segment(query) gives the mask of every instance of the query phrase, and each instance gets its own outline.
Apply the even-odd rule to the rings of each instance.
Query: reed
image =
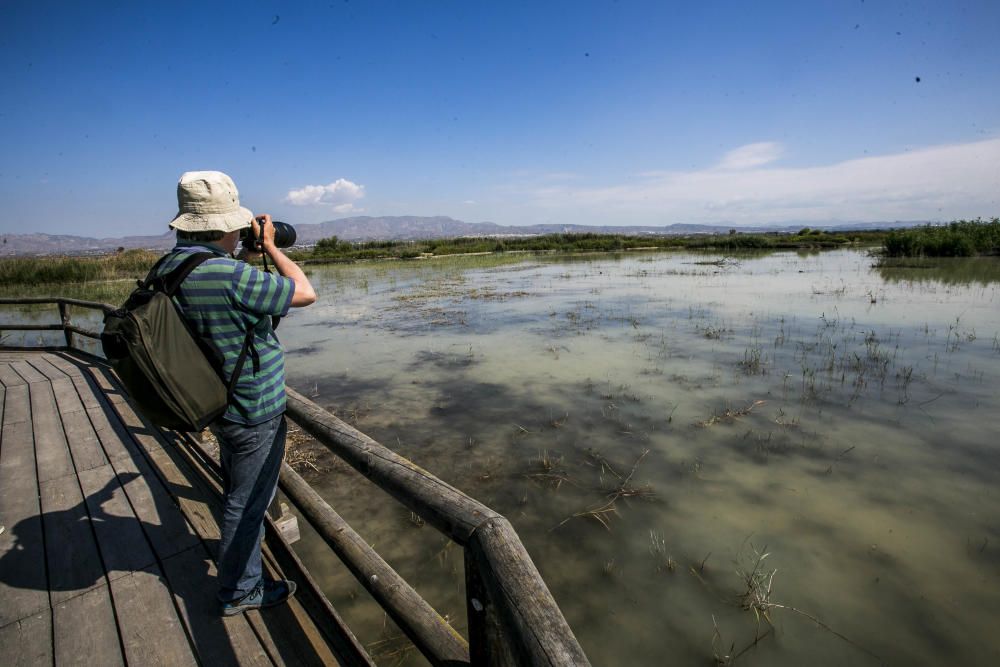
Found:
[[[890,257],[967,257],[1000,252],[1000,217],[987,221],[978,218],[974,220],[958,220],[945,225],[929,225],[903,230],[892,231],[886,236],[883,247],[884,255]]]
[[[143,278],[155,262],[160,257],[160,253],[142,249],[122,251],[114,254],[96,257],[15,257],[0,260],[0,283],[7,285],[74,284],[102,282],[132,278]]]

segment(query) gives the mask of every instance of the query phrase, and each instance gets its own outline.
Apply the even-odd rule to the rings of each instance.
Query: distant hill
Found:
[[[804,227],[834,231],[882,229],[914,226],[927,223],[919,221],[829,223],[825,224],[805,223],[743,227],[724,225],[675,224],[664,226],[600,226],[565,224],[506,226],[490,222],[470,223],[444,216],[425,217],[415,216],[358,216],[319,223],[296,225],[299,245],[310,245],[323,238],[334,236],[347,241],[382,240],[408,240],[465,236],[525,236],[558,233],[590,233],[636,235],[682,235],[726,233],[733,228],[742,233],[797,231]],[[94,238],[66,235],[34,234],[0,234],[0,256],[66,254],[92,254],[105,253],[120,248],[143,248],[163,250],[173,247],[174,232],[157,236],[131,236],[116,238]]]

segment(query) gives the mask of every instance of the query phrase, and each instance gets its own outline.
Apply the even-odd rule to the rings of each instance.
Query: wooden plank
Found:
[[[113,580],[110,585],[127,663],[134,665],[168,665],[172,667],[197,664],[180,619],[174,606],[172,597],[158,566],[154,565]]]
[[[42,382],[49,382],[47,378],[33,367],[25,360],[10,363],[11,368],[17,372],[26,382],[30,384]]]
[[[84,370],[91,376],[98,385],[104,396],[114,404],[127,403],[126,392],[114,378],[110,369],[105,368],[92,364],[84,365]]]
[[[65,375],[61,378],[53,379],[49,380],[53,388],[53,393],[60,408],[60,412],[64,414],[77,411],[85,411],[84,406],[77,392],[72,379]]]
[[[32,366],[39,372],[46,376],[51,381],[68,379],[67,374],[55,367],[48,359],[49,355],[45,352],[31,357],[27,359]]]
[[[313,627],[310,620],[294,598],[285,603],[265,610],[246,612],[247,619],[268,655],[276,664],[309,667],[320,667],[337,663],[336,659],[327,647],[311,640],[320,639],[316,634],[311,636],[304,631],[303,621]],[[317,654],[313,649],[322,647],[324,655]],[[265,566],[265,576],[273,576],[269,569]]]
[[[185,530],[191,530],[207,542],[206,546],[215,547],[218,534],[219,506],[213,491],[192,468],[192,461],[182,454],[174,446],[164,447],[164,434],[149,426],[123,397],[112,374],[105,368],[93,366],[80,369],[97,388],[112,393],[98,399],[111,415],[105,420],[111,425],[120,421],[128,427],[131,439],[142,456],[111,458],[112,465],[121,476],[139,473],[147,460],[165,495],[168,488],[175,496],[190,524]],[[289,604],[261,614],[254,611],[242,619],[247,633],[253,627],[255,631],[249,650],[264,660],[267,656],[261,653],[262,644],[271,659],[280,665],[287,660],[292,664],[320,664],[333,661],[333,655],[304,609],[296,599]],[[174,559],[188,551],[163,560],[168,578],[189,581],[176,573],[170,574]],[[66,359],[52,364],[64,372],[71,366],[79,368]],[[144,520],[144,526],[151,541],[159,531],[152,530]],[[124,484],[130,499],[135,480]],[[199,638],[189,629],[189,633],[198,651]],[[265,565],[269,573],[274,574],[274,563],[267,561]],[[313,628],[310,635],[305,635],[304,625]],[[156,500],[147,499],[144,504],[155,506]],[[218,612],[214,606],[209,609],[216,619]],[[214,599],[214,585],[207,588]],[[76,388],[79,393],[83,387],[77,381]],[[138,514],[140,505],[132,502]],[[175,595],[178,607],[182,598]],[[95,412],[88,410],[93,422]],[[121,579],[116,579],[113,586],[118,586]],[[344,664],[371,664],[366,662]],[[184,532],[190,538],[192,533]]]
[[[109,369],[97,366],[89,366],[85,369],[95,381],[104,398],[111,403],[123,425],[127,428],[133,440],[147,452],[163,447],[164,441],[159,429],[148,422],[141,416],[126,398],[126,394]]]
[[[321,667],[338,663],[337,659],[298,599],[297,594],[284,604],[256,612],[247,613],[249,621],[260,638],[270,638],[269,649],[276,662],[305,667]],[[262,551],[264,576],[273,580],[289,578],[297,580],[296,573],[284,573],[278,567],[266,545]]]
[[[65,373],[73,383],[77,390],[81,401],[86,409],[100,407],[100,401],[97,397],[103,393],[99,389],[93,381],[88,381],[88,378],[80,368],[67,362],[56,355],[49,357],[51,363]]]
[[[69,665],[112,667],[116,665],[124,665],[116,622],[108,587],[104,584],[88,592],[59,602],[53,609],[53,633],[55,664],[61,667]]]
[[[215,595],[217,570],[214,563],[203,546],[199,545],[163,560],[163,569],[172,590],[177,608],[191,638],[199,661],[204,665],[244,665],[254,667],[265,667],[273,664],[261,647],[260,642],[245,616],[221,617]]]
[[[75,468],[79,472],[106,465],[108,461],[98,436],[71,380],[65,376],[61,379],[52,380],[51,384]]]
[[[110,465],[106,465],[79,473],[79,482],[83,490],[86,505],[96,536],[106,575],[112,581],[128,574],[148,567],[156,562],[153,550],[146,538],[143,527],[135,514],[117,475]]]
[[[29,392],[28,386],[22,382],[22,384],[5,387],[4,412],[4,424],[11,423],[30,422],[31,416]]]
[[[51,386],[46,382],[29,384],[30,392],[32,422],[34,430],[36,459],[39,483],[72,474],[74,470],[69,450],[59,417]]]
[[[329,601],[290,545],[284,540],[272,521],[268,518],[266,526],[265,557],[286,578],[290,578],[296,581],[298,585],[295,601],[308,616],[308,624],[315,627],[335,654],[340,664],[349,667],[374,667],[374,663],[367,652]],[[306,626],[307,622],[302,620],[301,625]]]
[[[110,404],[104,401],[99,401],[99,406],[86,408],[87,414],[108,460],[113,462],[123,458],[141,457],[127,429],[119,420]],[[78,391],[84,390],[78,387]]]
[[[44,352],[42,358],[47,362],[70,377],[83,377],[83,372],[81,368],[85,363],[72,354],[67,352]]]
[[[41,502],[51,598],[53,605],[90,590],[107,584],[91,524],[76,476],[70,475],[41,483]]]
[[[197,534],[207,545],[212,556],[216,555],[217,542],[220,537],[219,520],[221,512],[217,502],[212,502],[211,497],[204,492],[199,481],[194,479],[189,467],[178,467],[178,462],[171,455],[177,456],[177,452],[159,448],[150,454],[150,467],[160,475],[161,480],[176,498],[184,514]]]
[[[84,362],[54,354],[45,356],[52,365],[68,375],[74,386],[81,404],[85,410],[106,457],[110,461],[125,457],[135,457],[138,453],[128,429],[119,419],[110,401],[106,398],[95,380],[78,365]]]
[[[6,387],[10,387],[27,384],[24,380],[11,366],[10,362],[0,363],[0,384],[2,384]]]
[[[187,520],[174,498],[169,493],[146,461],[137,455],[137,460],[130,457],[115,459],[112,464],[132,508],[139,520],[156,556],[161,562],[200,543],[199,537]]]
[[[268,538],[262,549],[264,575],[273,579],[290,578],[299,583],[299,593],[285,604],[261,613],[251,613],[246,616],[266,649],[274,661],[297,665],[328,664],[338,662],[343,665],[372,665],[367,654],[322,594],[298,559],[292,556],[281,559],[276,558],[274,548],[286,554],[292,550],[281,539],[272,522],[265,521]],[[167,451],[183,453],[177,465],[188,470],[201,481],[200,487],[213,504],[221,503],[222,492],[219,465],[195,439],[176,437],[175,446],[168,447]],[[321,598],[327,605],[317,604],[313,597]]]
[[[9,349],[9,346],[6,346],[0,350],[0,363],[4,363],[14,361],[19,361],[25,358],[25,353],[15,349]]]
[[[45,547],[40,511],[30,416],[27,409],[28,387],[24,384],[6,389],[2,429],[0,433],[0,519],[6,527],[5,533],[0,536],[0,626],[4,626],[49,608],[48,581],[45,569]]]
[[[47,609],[42,612],[0,627],[0,663],[8,667],[35,667],[39,665],[49,665],[53,664],[52,625],[52,611]]]
[[[218,523],[219,507],[213,510],[209,495],[201,488],[198,479],[183,462],[183,457],[172,447],[166,448],[162,447],[163,437],[155,427],[147,427],[127,402],[119,400],[104,404],[114,413],[115,418],[122,421],[127,428],[132,444],[145,460],[164,486],[174,498],[197,535],[214,549],[220,535]],[[100,369],[89,367],[87,371],[92,373],[99,386],[111,386],[112,379]],[[146,432],[138,431],[129,425],[137,423]],[[143,459],[134,456],[133,460],[138,468]],[[119,463],[118,459],[114,459],[115,465]],[[127,466],[122,469],[128,473]],[[178,462],[184,467],[179,469]]]

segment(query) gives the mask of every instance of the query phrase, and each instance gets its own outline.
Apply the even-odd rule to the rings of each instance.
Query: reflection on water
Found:
[[[1000,283],[1000,260],[995,257],[973,257],[969,258],[884,258],[879,261],[877,269],[881,277],[889,282],[934,282],[949,285],[968,285],[973,284],[988,285]]]
[[[932,269],[873,269],[864,253],[841,251],[814,255],[787,253],[738,259],[686,254],[642,254],[580,258],[472,258],[317,268],[311,272],[321,299],[313,308],[293,312],[281,325],[291,385],[387,445],[508,516],[595,665],[705,664],[735,653],[744,664],[877,664],[871,653],[891,664],[993,664],[1000,660],[1000,598],[995,594],[1000,580],[1000,452],[996,443],[1000,336],[995,259],[940,264]],[[335,467],[314,483],[321,492],[390,563],[464,632],[462,552],[350,470]],[[385,664],[423,664],[320,540],[307,533],[298,546],[335,604]],[[769,554],[758,571],[770,575],[770,593],[753,576],[754,554]],[[755,617],[750,592],[774,624]]]
[[[897,279],[861,253],[783,254],[737,260],[674,254],[519,261],[494,265],[488,259],[326,268],[313,272],[322,300],[290,317],[282,327],[292,384],[376,438],[510,517],[595,665],[701,664],[742,650],[769,627],[744,605],[748,584],[736,572],[766,547],[765,571],[775,570],[769,601],[804,610],[856,644],[852,645],[792,610],[769,608],[775,630],[738,659],[746,664],[875,664],[866,650],[891,663],[986,663],[998,659],[1000,512],[997,502],[1000,454],[995,443],[1000,317],[993,259],[920,271],[922,278]],[[324,496],[442,612],[464,623],[461,553],[378,491],[343,470],[333,470],[318,483]],[[386,640],[383,663],[421,664],[420,656],[400,653],[380,613],[316,539],[302,545],[331,596],[367,642]]]

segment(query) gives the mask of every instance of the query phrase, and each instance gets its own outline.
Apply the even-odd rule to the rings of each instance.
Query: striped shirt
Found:
[[[218,255],[203,262],[185,279],[175,298],[187,321],[195,332],[214,345],[224,357],[223,371],[227,379],[232,376],[248,330],[254,329],[254,345],[259,357],[259,370],[255,374],[252,356],[248,354],[234,392],[234,396],[224,416],[226,420],[246,425],[257,425],[284,413],[286,400],[283,350],[272,329],[271,316],[284,316],[290,308],[295,286],[291,279],[259,270],[244,262],[232,258],[217,246],[186,241],[178,243],[158,269],[156,275],[163,275],[174,269],[192,253],[210,251]]]

